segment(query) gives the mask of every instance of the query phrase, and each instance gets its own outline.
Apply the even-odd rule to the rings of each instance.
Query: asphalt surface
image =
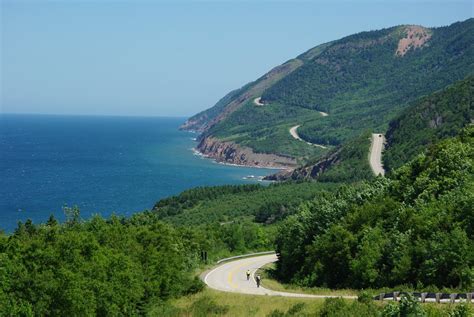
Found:
[[[369,160],[371,168],[375,175],[380,175],[384,176],[385,175],[385,171],[382,164],[382,152],[385,140],[384,136],[381,134],[376,133],[372,134],[372,142],[370,152]]]
[[[326,148],[327,147],[319,144],[316,144],[305,141],[298,135],[297,130],[300,126],[301,125],[297,125],[293,127],[292,126],[289,130],[289,134],[290,133],[292,137],[298,140],[305,142],[309,145],[317,146],[322,148]]]
[[[264,106],[263,102],[262,104],[261,101],[261,97],[258,97],[253,100],[253,101],[255,105],[260,106]]]
[[[216,267],[210,271],[204,274],[203,279],[205,283],[211,288],[221,291],[256,295],[279,296],[290,297],[313,298],[325,298],[340,297],[353,299],[357,297],[353,296],[340,296],[303,294],[275,291],[267,289],[261,286],[258,288],[255,281],[255,272],[264,265],[278,261],[278,257],[274,254],[269,255],[259,256],[246,258],[224,263]],[[246,270],[250,270],[251,274],[250,280],[247,280],[246,275]]]

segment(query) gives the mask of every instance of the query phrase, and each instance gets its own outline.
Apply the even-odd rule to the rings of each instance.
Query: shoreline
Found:
[[[251,165],[232,163],[225,162],[219,161],[213,157],[209,155],[207,155],[201,152],[195,147],[191,148],[193,155],[201,157],[207,159],[211,160],[213,163],[218,164],[229,166],[240,167],[264,169],[280,170],[287,170],[289,171],[295,169],[291,167],[275,167],[265,166]]]

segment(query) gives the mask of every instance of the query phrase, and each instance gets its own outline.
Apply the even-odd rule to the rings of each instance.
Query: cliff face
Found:
[[[298,165],[296,159],[286,156],[278,155],[274,154],[258,153],[253,152],[250,148],[238,145],[232,142],[222,141],[212,137],[202,138],[196,149],[205,156],[213,159],[218,162],[225,163],[258,167],[279,168],[294,168]]]
[[[307,165],[297,168],[293,170],[287,170],[271,175],[265,177],[264,179],[267,180],[278,181],[293,180],[316,179],[329,168],[333,165],[338,163],[340,159],[340,150],[326,156],[315,164]]]

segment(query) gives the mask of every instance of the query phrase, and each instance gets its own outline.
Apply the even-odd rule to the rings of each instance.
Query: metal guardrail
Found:
[[[454,293],[450,294],[446,293],[440,293],[418,292],[414,292],[410,293],[406,292],[399,292],[395,291],[388,293],[382,293],[374,297],[373,299],[382,301],[385,300],[389,300],[398,301],[403,296],[411,295],[418,300],[423,303],[427,302],[446,303],[453,303],[463,301],[470,303],[474,298],[474,292],[466,293]]]
[[[259,252],[242,255],[234,256],[218,260],[216,263],[218,264],[229,261],[241,258],[245,258],[248,257],[262,255],[273,254],[276,252],[274,251],[262,251],[264,252]]]

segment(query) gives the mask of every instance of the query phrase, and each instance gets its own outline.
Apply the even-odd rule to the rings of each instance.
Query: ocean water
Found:
[[[113,214],[126,215],[152,208],[157,200],[196,186],[253,183],[256,179],[243,179],[248,175],[262,176],[272,174],[275,170],[222,165],[194,154],[192,149],[196,144],[194,134],[177,130],[184,118],[73,116],[17,115],[1,114],[0,119],[0,229],[9,232],[13,231],[19,221],[30,219],[37,223],[46,221],[51,213],[59,219],[64,219],[62,209],[64,205],[80,207],[83,219],[97,213],[105,217]]]

